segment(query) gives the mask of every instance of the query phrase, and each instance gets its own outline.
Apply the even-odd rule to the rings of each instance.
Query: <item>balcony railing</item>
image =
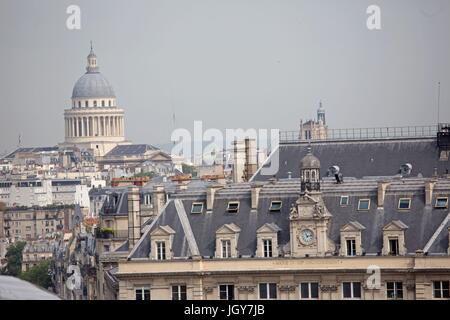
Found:
[[[304,141],[348,140],[367,140],[374,139],[397,138],[407,138],[430,137],[436,137],[438,132],[438,126],[436,125],[431,125],[429,126],[416,126],[394,127],[364,128],[336,129],[326,129],[326,134],[321,137],[319,137],[312,139],[300,139],[300,131],[281,131],[279,136],[280,142],[284,143]]]

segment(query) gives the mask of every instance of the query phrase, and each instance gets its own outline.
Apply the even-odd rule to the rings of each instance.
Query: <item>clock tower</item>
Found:
[[[312,154],[310,146],[308,152],[302,160],[300,164],[301,178],[301,190],[300,195],[295,204],[292,204],[290,215],[290,234],[291,256],[296,257],[331,255],[335,250],[335,245],[328,236],[328,229],[332,216],[326,207],[320,190],[320,160]]]

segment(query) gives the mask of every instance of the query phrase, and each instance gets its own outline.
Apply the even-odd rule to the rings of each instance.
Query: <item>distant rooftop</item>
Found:
[[[30,153],[50,152],[54,152],[59,150],[58,147],[54,146],[56,147],[32,147],[24,148],[24,147],[16,149],[16,150],[4,157],[4,159],[13,159],[17,153],[25,153],[23,152]]]

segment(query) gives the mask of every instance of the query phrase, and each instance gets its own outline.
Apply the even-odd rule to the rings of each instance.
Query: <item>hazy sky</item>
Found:
[[[441,121],[450,121],[450,0],[307,0],[169,0],[85,1],[37,0],[33,1],[0,0],[0,153],[15,148],[21,133],[23,146],[52,146],[64,140],[63,110],[69,107],[73,85],[85,71],[86,57],[89,52],[89,41],[93,40],[101,71],[114,87],[119,105],[125,109],[125,129],[127,138],[136,143],[168,143],[173,129],[172,110],[176,113],[176,127],[192,129],[194,120],[203,120],[205,128],[279,128],[283,130],[297,130],[300,118],[314,117],[319,100],[323,100],[329,126],[335,128],[382,126],[427,125],[437,123],[437,82],[441,80]],[[381,6],[382,31],[369,31],[366,26],[366,8],[372,4]],[[81,30],[66,29],[66,9],[71,3],[81,7]]]

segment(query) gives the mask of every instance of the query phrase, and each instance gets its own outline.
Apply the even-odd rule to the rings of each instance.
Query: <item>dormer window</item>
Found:
[[[358,203],[358,210],[361,211],[368,211],[370,208],[370,199],[360,199]]]
[[[400,198],[398,204],[398,209],[401,210],[409,210],[410,208],[411,203],[411,199],[409,198]]]
[[[436,200],[435,204],[435,208],[447,208],[448,206],[448,197],[437,197]]]
[[[282,207],[282,201],[272,201],[270,206],[269,211],[274,212],[280,212]]]
[[[93,102],[93,106],[96,107],[97,107],[97,102],[95,99]]]
[[[227,212],[232,213],[237,213],[239,210],[239,202],[235,201],[237,202],[228,202],[227,211]]]
[[[85,101],[85,107],[88,107],[88,101]]]
[[[238,256],[237,246],[238,242],[239,234],[241,230],[238,226],[233,223],[229,224],[225,224],[216,231],[216,247],[215,258],[237,258]]]
[[[349,196],[341,196],[340,199],[340,206],[347,206],[349,203]]]
[[[263,242],[263,251],[264,257],[271,257],[273,256],[272,243],[272,239],[264,239]]]
[[[398,238],[389,238],[389,254],[395,256],[397,256],[399,253],[399,242]]]
[[[156,241],[156,259],[159,260],[166,260],[166,248],[165,241]]]
[[[157,260],[162,260],[171,259],[173,256],[172,247],[173,239],[175,232],[171,227],[166,225],[167,226],[159,226],[150,233],[151,249],[150,254],[150,258]]]
[[[224,258],[231,258],[231,240],[226,239],[228,240],[221,240],[221,248],[222,252],[221,257]]]
[[[193,204],[192,202],[191,213],[194,214],[199,214],[203,212],[203,203],[201,202],[194,202]]]
[[[396,256],[401,255],[406,255],[407,251],[405,244],[405,233],[408,228],[409,227],[399,220],[394,220],[387,224],[383,229],[383,246],[382,251],[383,255],[392,255]]]
[[[105,102],[106,101],[102,100],[102,107],[105,107]]]

